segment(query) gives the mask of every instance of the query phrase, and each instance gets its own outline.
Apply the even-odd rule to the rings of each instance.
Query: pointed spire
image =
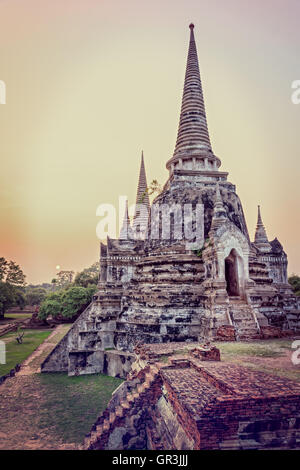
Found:
[[[180,119],[176,145],[174,153],[174,156],[186,153],[199,153],[199,151],[203,151],[212,153],[211,145],[208,131],[205,108],[201,81],[199,69],[196,45],[194,35],[194,25],[190,23],[190,39],[185,78]]]
[[[129,216],[128,209],[128,200],[126,200],[126,203],[124,217],[122,227],[121,227],[119,239],[121,240],[125,240],[132,239],[132,230]]]
[[[258,205],[258,215],[257,224],[254,243],[261,251],[270,251],[271,247],[270,243],[269,243],[264,225],[262,221],[261,213],[260,209],[260,205]]]
[[[217,182],[216,187],[216,193],[214,209],[216,212],[216,209],[220,209],[225,210],[223,205],[223,201],[221,196],[219,182]]]
[[[136,204],[146,204],[148,208],[150,208],[150,204],[149,197],[147,189],[147,183],[145,167],[144,161],[144,157],[143,150],[141,156],[141,161],[139,177],[138,183],[136,200]]]
[[[180,118],[179,125],[175,149],[172,158],[168,160],[166,166],[170,173],[174,171],[195,171],[205,176],[210,172],[216,173],[221,165],[220,159],[213,154],[208,130],[204,100],[198,61],[197,50],[194,35],[194,25],[190,23],[190,38],[185,77]],[[228,175],[223,173],[224,177]]]
[[[149,211],[150,211],[150,203],[148,191],[143,151],[142,152],[141,159],[141,163],[138,183],[136,199],[136,204],[133,225],[133,231],[140,233],[139,238],[144,238],[145,232],[147,227]]]
[[[227,218],[227,213],[224,207],[222,198],[219,185],[219,182],[217,182],[216,187],[216,193],[214,207],[211,228],[217,228],[224,223]]]

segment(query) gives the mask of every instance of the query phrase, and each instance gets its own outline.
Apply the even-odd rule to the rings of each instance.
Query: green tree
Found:
[[[96,286],[87,288],[75,286],[68,289],[63,293],[62,298],[62,316],[65,318],[70,318],[78,316],[88,305],[92,301],[92,296],[96,290]]]
[[[35,305],[40,305],[46,297],[47,295],[47,290],[41,287],[26,287],[25,289],[25,293],[26,305],[34,306]]]
[[[3,256],[0,259],[0,318],[3,318],[6,310],[11,307],[17,305],[21,308],[24,308],[25,304],[24,290],[26,277],[23,272],[19,265],[18,265],[13,261],[7,261]]]
[[[16,300],[14,288],[8,284],[4,282],[0,282],[0,319],[4,317],[4,314],[7,309],[15,305],[15,300]]]
[[[4,257],[0,257],[0,282],[4,282],[6,275],[7,271],[7,267],[8,263],[6,259]]]
[[[77,286],[86,287],[90,284],[95,285],[97,285],[99,277],[99,263],[97,262],[85,269],[81,272],[77,273],[75,278],[74,283]]]
[[[97,289],[97,285],[89,285],[88,287],[74,286],[50,293],[41,304],[38,315],[40,319],[45,319],[50,316],[57,319],[62,318],[74,319],[84,311],[91,301],[93,296]]]
[[[297,274],[292,274],[289,278],[288,280],[294,291],[295,295],[300,296],[300,276],[296,275]]]
[[[59,301],[52,299],[45,299],[42,303],[39,310],[38,317],[43,320],[47,320],[46,319],[51,316],[55,318],[59,316],[61,312],[61,304]]]
[[[10,261],[7,266],[6,277],[6,283],[7,283],[15,287],[17,287],[21,288],[25,287],[25,279],[26,277],[23,272],[19,265],[12,261]]]

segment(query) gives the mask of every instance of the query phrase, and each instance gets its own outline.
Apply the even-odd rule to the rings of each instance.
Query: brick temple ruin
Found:
[[[161,450],[201,450],[287,449],[300,448],[300,385],[292,380],[245,368],[235,364],[221,362],[218,349],[207,344],[201,346],[197,343],[180,343],[137,345],[135,349],[135,361],[127,378],[115,391],[106,409],[98,418],[86,438],[82,448],[86,450],[129,450],[138,449]]]
[[[206,340],[245,340],[279,336],[287,331],[300,329],[300,316],[298,303],[287,280],[287,256],[278,240],[269,241],[262,220],[259,207],[255,239],[251,243],[241,202],[232,183],[227,180],[228,172],[220,171],[221,161],[213,152],[208,130],[193,27],[191,23],[188,54],[178,134],[174,154],[167,162],[169,177],[162,190],[150,206],[144,161],[142,156],[134,219],[131,227],[127,205],[119,239],[107,238],[107,244],[101,243],[99,289],[92,302],[43,364],[43,371],[66,371],[70,375],[104,372],[111,375],[126,376],[133,360],[132,352],[136,343],[196,342]],[[175,211],[187,204],[194,207],[202,206],[203,235],[204,245],[189,244],[177,234],[182,228],[182,222]],[[170,236],[160,237],[163,230],[162,215],[158,207],[170,207]],[[196,225],[192,214],[190,223]],[[158,236],[153,237],[153,226]]]
[[[255,239],[251,243],[241,203],[234,185],[227,180],[228,173],[220,171],[221,161],[213,152],[208,131],[194,35],[194,27],[190,24],[190,39],[177,141],[173,157],[166,162],[169,177],[162,190],[150,206],[144,159],[142,155],[134,218],[131,225],[127,205],[119,239],[107,238],[107,244],[101,243],[99,288],[92,302],[42,364],[42,372],[64,371],[71,375],[102,373],[126,379],[114,393],[105,411],[100,415],[85,440],[83,449],[275,449],[300,448],[300,386],[296,382],[222,361],[219,350],[210,343],[216,340],[243,341],[285,336],[300,330],[300,315],[298,303],[287,280],[287,256],[278,240],[269,241],[262,220],[259,207]],[[193,209],[188,215],[188,229],[193,233],[199,216],[202,240],[181,237],[186,227],[177,209],[188,205]],[[167,229],[161,207],[171,208]],[[168,236],[160,236],[165,230]]]

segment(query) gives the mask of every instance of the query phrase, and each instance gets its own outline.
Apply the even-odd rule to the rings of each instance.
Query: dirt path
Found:
[[[13,377],[6,380],[0,387],[0,449],[75,449],[77,446],[73,443],[64,443],[58,438],[54,429],[42,428],[39,420],[40,416],[40,410],[44,407],[46,389],[42,386],[36,375],[40,370],[40,366],[42,362],[68,330],[69,325],[59,325],[51,334],[23,363],[19,372]]]
[[[18,376],[30,375],[41,372],[40,366],[43,361],[49,354],[60,340],[66,333],[69,328],[64,325],[58,325],[54,330],[45,340],[44,342],[40,344],[36,350],[22,363],[20,371],[15,375]]]

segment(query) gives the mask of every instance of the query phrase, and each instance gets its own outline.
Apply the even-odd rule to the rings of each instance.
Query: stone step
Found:
[[[243,329],[239,330],[236,330],[236,332],[239,336],[244,335],[249,335],[251,334],[258,335],[259,333],[257,329]]]
[[[98,435],[97,431],[92,431],[90,434],[90,440],[93,442],[97,439]]]
[[[86,437],[84,440],[84,448],[87,449],[88,449],[92,442],[91,443],[91,439],[90,437]]]
[[[123,407],[121,408],[128,409],[130,408],[130,405],[127,400],[121,400],[120,405]]]
[[[104,432],[109,430],[110,428],[110,421],[107,419],[105,419],[103,423],[103,430]]]
[[[155,367],[151,365],[151,369],[147,368],[147,372],[144,376],[144,380],[142,383],[138,383],[131,391],[127,393],[126,398],[121,399],[119,403],[115,407],[113,411],[105,410],[97,420],[97,424],[90,434],[85,438],[84,445],[86,449],[93,445],[96,441],[100,439],[103,433],[107,432],[114,427],[114,424],[117,418],[121,418],[126,415],[126,411],[132,408],[133,402],[139,398],[141,394],[145,393],[151,386],[153,382],[157,377],[160,371]]]
[[[119,405],[120,406],[117,406],[115,410],[116,416],[121,417],[122,417],[124,413],[124,409],[123,407]]]
[[[237,318],[241,317],[241,318],[245,317],[244,318],[248,317],[253,318],[252,313],[250,312],[230,312],[230,313],[233,317],[237,317]]]
[[[252,312],[251,310],[245,311],[247,310],[230,310],[230,313],[233,315],[238,316],[242,315],[246,316],[247,315],[252,316]]]
[[[146,387],[145,384],[145,383],[138,385],[137,389],[139,394],[144,392]]]
[[[240,341],[250,341],[259,339],[262,337],[259,335],[244,335],[239,336],[237,340]]]
[[[148,373],[145,377],[145,383],[151,384],[154,380],[155,378],[154,374],[150,373]]]
[[[256,324],[253,319],[252,321],[248,319],[246,320],[235,321],[232,323],[238,327],[243,327],[244,325],[248,327],[250,326],[251,327],[256,328]]]
[[[236,330],[241,331],[245,330],[246,331],[250,330],[257,331],[258,331],[258,330],[255,324],[248,325],[242,324],[244,325],[235,325]]]
[[[237,327],[235,324],[235,330],[240,333],[244,331],[246,332],[253,331],[257,332],[259,330],[253,325],[252,325]]]
[[[241,311],[242,312],[250,312],[253,310],[249,307],[239,306],[231,306],[228,308],[232,311],[237,312]]]
[[[126,396],[126,399],[128,403],[130,403],[134,401],[134,398],[132,393],[128,393]]]
[[[239,318],[237,319],[233,317],[233,321],[237,323],[241,323],[246,322],[255,324],[254,319],[252,318],[247,317],[243,318]]]
[[[97,435],[100,436],[102,434],[103,430],[103,425],[97,425],[96,428]]]

